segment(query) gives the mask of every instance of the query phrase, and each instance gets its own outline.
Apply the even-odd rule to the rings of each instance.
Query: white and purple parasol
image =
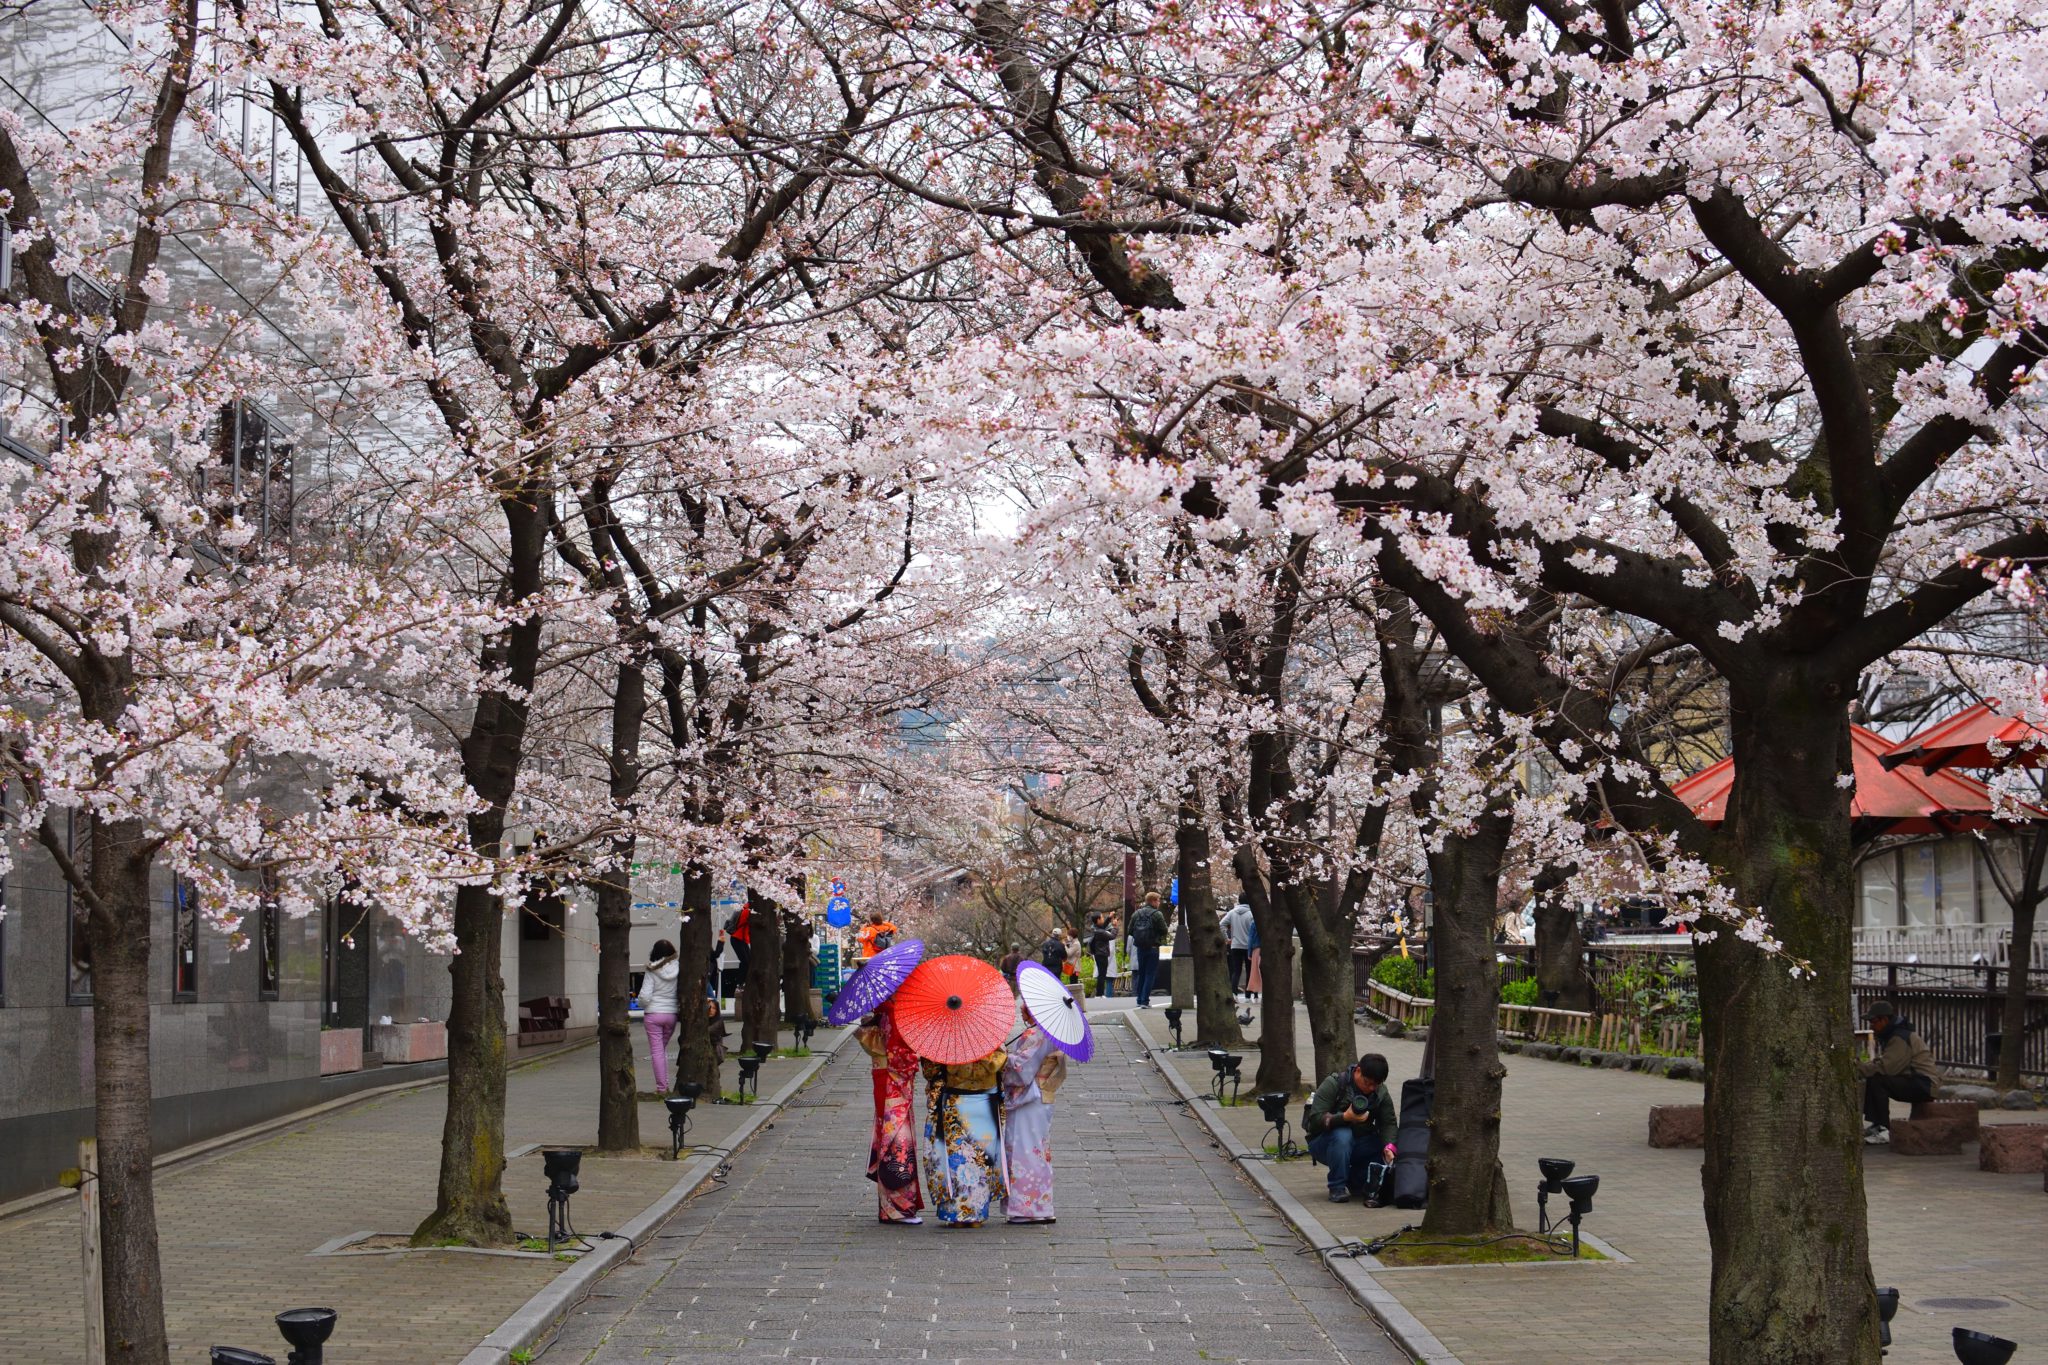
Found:
[[[1028,1014],[1060,1050],[1078,1062],[1087,1062],[1093,1055],[1092,1030],[1081,1006],[1054,972],[1036,960],[1025,960],[1019,964],[1016,977],[1019,996]]]
[[[891,998],[922,960],[924,951],[921,940],[911,939],[884,949],[865,961],[843,985],[827,1015],[827,1024],[836,1027],[853,1024]]]

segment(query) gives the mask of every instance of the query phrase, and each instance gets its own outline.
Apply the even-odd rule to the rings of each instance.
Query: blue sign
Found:
[[[832,927],[843,928],[851,923],[852,917],[850,901],[844,895],[835,895],[826,903],[826,923]]]
[[[1178,905],[1178,880],[1176,876],[1171,882],[1169,895],[1170,903],[1176,906]]]

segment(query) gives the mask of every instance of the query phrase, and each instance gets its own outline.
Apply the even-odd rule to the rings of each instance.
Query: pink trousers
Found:
[[[669,1069],[668,1046],[678,1026],[678,1016],[674,1013],[645,1013],[643,1017],[652,1060],[656,1092],[666,1092],[669,1086]]]

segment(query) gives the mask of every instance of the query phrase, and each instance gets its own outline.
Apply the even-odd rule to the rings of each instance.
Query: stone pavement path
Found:
[[[1538,1156],[1568,1157],[1602,1181],[1586,1227],[1633,1260],[1625,1264],[1378,1270],[1373,1275],[1467,1365],[1522,1365],[1533,1362],[1687,1365],[1707,1360],[1705,1319],[1711,1262],[1702,1210],[1699,1151],[1651,1149],[1646,1144],[1647,1112],[1651,1105],[1699,1103],[1704,1088],[1696,1083],[1506,1055],[1503,1157],[1517,1223],[1534,1227]],[[2039,1175],[1998,1175],[1978,1171],[1974,1145],[1958,1156],[1904,1158],[1884,1148],[1866,1150],[1866,1191],[1876,1283],[1900,1288],[1903,1299],[1886,1365],[1953,1365],[1949,1331],[1961,1324],[2020,1341],[2025,1360],[2048,1340],[2048,1201]],[[1283,1163],[1274,1171],[1337,1238],[1369,1239],[1420,1219],[1418,1213],[1322,1202],[1324,1171],[1304,1161]],[[1358,1047],[1387,1055],[1396,1084],[1418,1072],[1422,1045],[1357,1029]],[[1233,1132],[1249,1146],[1259,1145],[1264,1124],[1255,1105],[1220,1110]],[[1202,1052],[1174,1058],[1192,1085],[1206,1090],[1213,1072]],[[1297,1015],[1299,1059],[1305,1076],[1312,1066],[1304,1013]],[[1985,1122],[2044,1122],[2048,1115],[1986,1111]],[[1170,1038],[1159,1020],[1146,1019],[1154,1042]],[[1242,1071],[1254,1073],[1257,1054],[1248,1049]]]
[[[1276,1214],[1181,1110],[1125,1028],[1100,1027],[1096,1060],[1071,1069],[1056,1106],[1053,1138],[1060,1220],[1054,1226],[948,1230],[884,1226],[876,1221],[873,1188],[862,1175],[872,1113],[866,1058],[848,1048],[775,1126],[737,1158],[729,1184],[689,1203],[636,1258],[605,1279],[537,1358],[543,1365],[762,1358],[848,1360],[1335,1361],[1381,1365],[1406,1359],[1311,1256]]]
[[[381,1097],[295,1122],[260,1138],[157,1172],[157,1189],[168,1326],[175,1365],[200,1365],[212,1344],[239,1345],[284,1358],[271,1316],[285,1307],[334,1306],[341,1316],[327,1356],[338,1365],[421,1365],[458,1360],[562,1269],[552,1260],[440,1250],[393,1255],[311,1256],[329,1240],[362,1231],[408,1233],[432,1206],[446,1089],[437,1086]],[[69,1199],[0,1221],[0,1362],[79,1365],[84,1357],[79,1215]],[[513,1070],[508,1077],[508,1146],[595,1140],[596,1047],[587,1045]],[[677,1168],[666,1161],[586,1159],[572,1213],[577,1228],[593,1233],[627,1221],[673,1185]],[[545,1180],[537,1151],[510,1159],[504,1184],[516,1226],[522,1230],[545,1229]],[[738,1126],[746,1111],[737,1105],[699,1109],[692,1141],[711,1144]],[[666,1144],[666,1121],[659,1104],[641,1104],[642,1142]],[[763,1069],[762,1092],[770,1095],[804,1064],[777,1058]],[[636,1033],[638,1075],[651,1076],[642,1036]],[[731,1087],[736,1068],[729,1062],[721,1077]]]

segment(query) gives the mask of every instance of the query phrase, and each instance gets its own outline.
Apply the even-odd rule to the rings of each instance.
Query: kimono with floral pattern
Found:
[[[1054,1219],[1053,1174],[1050,1147],[1051,1098],[1065,1072],[1065,1057],[1039,1027],[1027,1027],[1011,1047],[1001,1075],[1004,1103],[1004,1153],[1007,1164],[1008,1214],[1012,1219]]]
[[[915,1217],[924,1205],[917,1172],[916,1131],[913,1106],[913,1085],[918,1069],[918,1056],[897,1030],[891,1009],[886,1003],[877,1011],[875,1025],[858,1030],[856,1040],[870,1054],[875,1114],[867,1177],[876,1183],[880,1221],[897,1222]]]
[[[925,1177],[937,1215],[943,1223],[974,1227],[986,1221],[994,1205],[1008,1197],[1003,1174],[1000,1079],[1006,1053],[1000,1048],[973,1062],[951,1065],[925,1060],[922,1065],[928,1088],[923,1144]]]

